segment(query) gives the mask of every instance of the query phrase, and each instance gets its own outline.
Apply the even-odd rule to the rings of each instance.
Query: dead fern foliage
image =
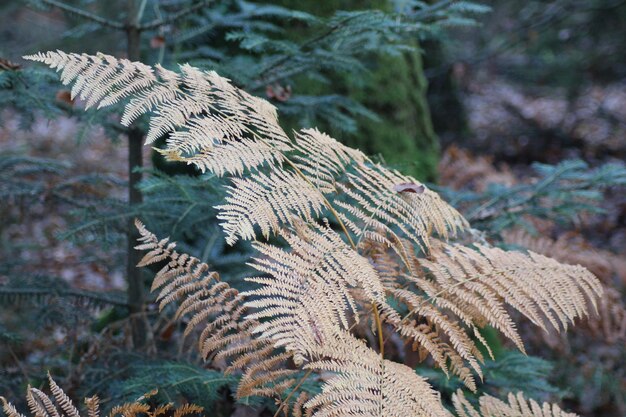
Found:
[[[458,417],[578,417],[573,413],[566,413],[555,404],[545,403],[541,405],[533,400],[527,400],[521,392],[516,395],[510,393],[508,396],[508,403],[488,395],[484,395],[480,397],[478,410],[466,399],[460,390],[453,397],[453,403]]]
[[[230,244],[235,243],[237,235],[251,238],[250,223],[258,225],[274,225],[272,216],[279,213],[299,215],[307,211],[297,211],[307,205],[302,193],[307,192],[310,200],[319,200],[324,193],[333,192],[336,187],[351,198],[356,197],[360,207],[337,203],[336,209],[345,209],[342,218],[357,236],[375,227],[391,228],[397,226],[405,236],[428,247],[428,235],[434,231],[444,237],[468,226],[461,215],[430,190],[419,193],[397,192],[398,184],[407,183],[425,187],[416,180],[379,166],[367,167],[368,160],[361,152],[347,147],[313,129],[303,130],[292,142],[279,124],[276,110],[269,102],[253,96],[235,87],[226,79],[213,72],[203,72],[188,65],[182,65],[180,75],[160,67],[152,68],[102,54],[94,56],[57,51],[33,55],[25,58],[45,63],[61,72],[61,80],[66,84],[75,83],[74,91],[90,105],[100,102],[100,107],[113,104],[127,97],[132,97],[126,106],[122,123],[127,126],[144,113],[153,112],[146,141],[150,143],[168,133],[166,149],[162,151],[169,159],[189,163],[219,175],[242,176],[245,171],[267,166],[272,168],[273,174],[256,178],[257,182],[265,181],[267,186],[260,189],[249,187],[239,193],[233,190],[231,197],[236,203],[223,206],[223,217],[239,219],[238,203],[252,205],[271,195],[275,197],[293,186],[290,198],[273,201],[273,210],[260,213],[246,221],[225,221]],[[291,174],[279,174],[280,168],[286,161],[300,178],[295,180]],[[357,175],[347,173],[348,167],[357,170]],[[86,90],[78,86],[91,86]]]
[[[159,66],[154,68],[103,54],[92,56],[84,54],[68,54],[58,51],[37,54],[25,58],[45,63],[61,73],[61,79],[64,84],[74,83],[72,98],[79,97],[90,107],[99,103],[99,108],[114,104],[130,97],[122,119],[122,124],[129,127],[139,116],[154,110],[156,115],[151,118],[146,142],[150,143],[169,132],[166,154],[172,159],[196,164],[201,170],[212,169],[217,174],[240,172],[240,164],[231,162],[232,155],[238,155],[239,161],[249,169],[281,157],[277,152],[291,149],[289,138],[279,126],[275,108],[264,100],[254,97],[231,85],[229,81],[213,72],[202,72],[188,65],[182,65],[180,75]],[[266,146],[257,146],[253,157],[250,152],[244,152],[239,142],[243,139],[251,140],[261,135]],[[203,154],[204,158],[213,160],[214,164],[192,157],[197,153]]]
[[[619,288],[626,283],[626,261],[621,257],[607,251],[596,249],[576,235],[564,235],[555,240],[542,236],[533,236],[522,230],[513,230],[503,234],[504,241],[508,244],[519,246],[550,257],[565,264],[580,265],[586,268],[599,278],[604,286],[604,296],[598,300],[598,312],[589,315],[585,324],[586,329],[592,334],[610,343],[617,343],[626,340],[626,309]]]
[[[396,171],[388,169],[380,165],[369,165],[361,164],[356,167],[356,173],[347,173],[347,182],[338,184],[339,191],[349,197],[349,201],[336,201],[337,205],[344,210],[341,214],[342,219],[357,237],[371,237],[377,229],[396,236],[396,242],[401,238],[407,239],[419,246],[422,251],[427,252],[430,248],[429,238],[434,232],[445,239],[468,227],[467,222],[456,210],[442,200],[438,195],[413,178],[403,175]],[[404,190],[401,186],[413,186]],[[384,239],[380,233],[378,239]]]
[[[264,275],[247,280],[259,284],[259,288],[243,294],[250,300],[245,305],[256,312],[247,317],[262,321],[253,332],[273,341],[275,346],[282,346],[295,353],[296,363],[302,363],[305,359],[319,356],[316,347],[325,343],[323,334],[334,334],[340,329],[347,330],[350,326],[350,319],[358,310],[357,302],[350,291],[354,288],[360,288],[365,292],[367,299],[381,304],[385,303],[384,290],[375,271],[368,260],[353,250],[327,225],[310,228],[300,222],[296,232],[285,232],[281,234],[290,249],[286,250],[280,247],[263,243],[255,243],[255,249],[261,254],[251,265]]]
[[[170,243],[168,239],[159,239],[137,220],[136,225],[140,233],[140,243],[135,249],[148,251],[137,266],[145,266],[162,262],[166,264],[157,272],[152,285],[152,291],[159,291],[157,298],[162,311],[167,305],[179,303],[174,318],[180,320],[186,317],[187,323],[184,333],[186,337],[199,328],[198,350],[205,359],[211,358],[214,363],[225,363],[225,373],[243,373],[237,395],[243,397],[254,395],[271,396],[280,394],[294,383],[293,371],[286,369],[286,363],[292,355],[288,353],[276,353],[274,348],[268,340],[254,337],[252,331],[260,325],[257,321],[246,317],[247,308],[244,304],[242,295],[226,283],[220,282],[218,273],[209,270],[209,266],[196,258],[185,254],[179,254],[175,249],[175,243]],[[265,386],[269,382],[271,387]]]
[[[326,380],[321,392],[306,403],[305,407],[314,410],[313,416],[324,417],[361,416],[381,416],[404,417],[409,416],[448,417],[452,416],[441,404],[438,392],[434,391],[427,381],[419,376],[410,367],[387,360],[381,361],[379,356],[362,342],[344,331],[338,333],[327,335],[327,342],[320,346],[318,354],[322,358],[305,366],[309,369],[330,372],[332,376]]]
[[[49,374],[48,379],[52,396],[49,396],[39,389],[29,386],[26,395],[28,406],[33,417],[81,417],[81,413],[64,391],[57,384]],[[147,394],[133,402],[114,406],[107,417],[184,417],[194,415],[201,415],[203,408],[193,404],[185,404],[177,408],[172,404],[153,406],[142,402],[157,392]],[[100,402],[98,396],[84,399],[87,417],[100,417]],[[0,397],[3,404],[3,411],[7,417],[25,417],[10,403],[4,397]]]
[[[524,352],[524,346],[507,307],[515,309],[534,324],[546,331],[550,328],[563,331],[578,318],[586,317],[588,313],[586,305],[590,301],[596,309],[596,300],[603,295],[603,288],[592,274],[580,266],[563,265],[549,258],[533,253],[508,252],[497,248],[476,245],[476,249],[458,245],[442,244],[431,253],[431,259],[420,259],[422,274],[405,277],[409,287],[392,289],[390,293],[409,308],[409,314],[402,320],[392,313],[387,319],[401,335],[414,342],[414,348],[426,349],[441,368],[447,373],[449,369],[463,380],[469,388],[474,389],[475,384],[469,368],[481,376],[479,361],[484,360],[472,337],[476,338],[489,352],[489,347],[480,334],[480,328],[488,324],[497,329]],[[421,291],[412,290],[413,286]]]
[[[242,295],[224,283],[198,259],[175,252],[173,242],[158,239],[138,223],[143,241],[137,248],[150,251],[139,265],[166,262],[153,283],[162,307],[178,302],[176,317],[188,320],[188,333],[201,328],[199,348],[205,358],[225,362],[228,370],[243,370],[238,395],[265,395],[288,399],[299,384],[288,361],[315,372],[324,383],[323,392],[309,399],[297,396],[306,413],[316,416],[448,415],[435,391],[410,368],[391,362],[353,336],[350,330],[362,314],[372,311],[375,325],[372,334],[378,336],[381,355],[384,348],[384,323],[417,348],[429,353],[442,369],[460,375],[469,388],[475,388],[472,371],[480,375],[481,354],[472,337],[486,346],[478,328],[491,324],[524,349],[507,307],[516,309],[540,327],[566,328],[574,319],[587,314],[587,302],[595,303],[602,290],[593,276],[583,267],[566,266],[540,255],[507,252],[485,246],[471,248],[442,242],[470,228],[465,218],[419,181],[369,161],[364,155],[315,130],[302,130],[291,140],[278,123],[276,109],[268,102],[245,93],[214,72],[204,72],[184,64],[177,73],[100,55],[94,56],[50,52],[27,57],[58,69],[65,83],[75,82],[74,91],[91,105],[99,101],[101,107],[130,97],[122,121],[127,125],[143,114],[152,112],[147,143],[168,133],[167,146],[163,153],[170,159],[194,164],[203,170],[233,177],[226,201],[217,208],[229,244],[241,239],[252,240],[260,255],[251,264],[264,275],[250,279],[260,287]],[[394,296],[410,310],[404,317],[385,302],[387,296]],[[256,241],[275,235],[283,237],[287,249]],[[398,268],[389,267],[389,253],[398,258]],[[336,222],[341,233],[330,228],[329,222]],[[372,252],[370,242],[381,246]]]
[[[263,237],[268,238],[283,226],[291,224],[293,219],[302,219],[311,222],[323,212],[324,201],[321,195],[305,180],[296,174],[279,169],[276,169],[268,175],[261,173],[253,173],[247,178],[234,178],[232,187],[228,187],[228,194],[226,204],[215,207],[221,211],[217,218],[223,221],[222,226],[226,235],[226,239],[229,244],[234,244],[239,237],[245,240],[254,239],[257,234],[254,226],[259,226]]]

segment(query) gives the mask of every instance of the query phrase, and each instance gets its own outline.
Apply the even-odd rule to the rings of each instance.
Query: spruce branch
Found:
[[[164,18],[159,18],[141,25],[138,27],[140,31],[153,30],[161,27],[175,22],[188,15],[200,10],[211,2],[213,0],[204,0],[194,5],[190,6],[175,13],[168,17]]]

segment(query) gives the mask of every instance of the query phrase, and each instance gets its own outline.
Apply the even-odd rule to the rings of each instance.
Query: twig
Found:
[[[199,3],[194,5],[180,11],[166,18],[160,18],[139,26],[139,30],[142,31],[156,29],[163,26],[170,24],[180,19],[201,9],[210,3],[213,0],[203,0]]]
[[[105,18],[100,16],[55,0],[41,0],[41,2],[50,6],[56,7],[70,14],[75,15],[94,22],[99,24],[105,26],[120,30],[125,30],[125,25],[119,22]]]

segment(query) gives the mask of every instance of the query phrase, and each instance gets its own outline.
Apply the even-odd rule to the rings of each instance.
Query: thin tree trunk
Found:
[[[134,219],[130,218],[128,224],[128,231],[127,254],[128,259],[127,270],[127,296],[131,319],[133,346],[137,348],[144,348],[147,338],[147,328],[143,311],[145,296],[141,271],[136,266],[140,259],[139,252],[134,249],[139,234],[134,226]],[[128,140],[129,206],[129,210],[142,202],[142,195],[137,187],[143,175],[136,170],[143,167],[142,149],[143,133],[137,126],[132,126],[128,133]],[[132,61],[140,61],[140,31],[138,27],[137,16],[139,4],[138,0],[130,0],[129,4],[128,17],[128,25],[126,29],[127,41],[127,56]]]

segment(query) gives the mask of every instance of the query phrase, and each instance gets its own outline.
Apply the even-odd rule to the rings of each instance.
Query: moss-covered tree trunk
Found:
[[[392,56],[381,53],[372,55],[367,63],[371,68],[371,73],[365,83],[351,83],[348,77],[336,79],[326,92],[339,91],[346,93],[352,98],[366,106],[380,117],[380,121],[361,119],[356,133],[350,134],[332,132],[338,139],[371,155],[379,155],[388,163],[405,173],[413,175],[422,180],[434,180],[440,151],[438,139],[433,128],[427,97],[427,81],[424,75],[422,57],[415,39],[415,51],[405,53],[401,56]],[[353,10],[370,8],[386,9],[390,6],[388,0],[333,0],[321,2],[303,2],[295,0],[275,0],[282,5],[307,11],[317,15],[330,15],[336,10]],[[305,82],[297,82],[295,93],[320,93],[320,86],[307,86]]]

